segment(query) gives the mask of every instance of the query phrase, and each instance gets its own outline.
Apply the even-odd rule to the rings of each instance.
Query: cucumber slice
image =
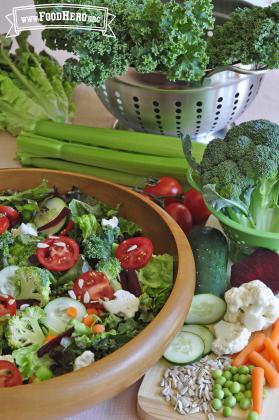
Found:
[[[214,339],[214,337],[212,333],[207,327],[200,325],[184,325],[181,331],[190,332],[195,334],[199,336],[203,339],[204,343],[204,352],[203,357],[211,352],[211,346]]]
[[[66,204],[61,198],[57,197],[53,197],[44,201],[42,204],[41,209],[36,215],[34,219],[34,222],[39,231],[45,234],[49,235],[53,235],[60,231],[66,223],[67,217],[69,210],[66,205]]]
[[[67,314],[67,308],[73,307],[77,310],[77,314],[75,318],[80,322],[87,314],[85,306],[80,302],[74,299],[66,297],[61,297],[55,299],[51,301],[45,306],[44,310],[46,314],[46,318],[45,323],[48,328],[53,332],[60,334],[60,333],[64,332],[67,327],[67,325],[71,319]]]
[[[165,352],[163,356],[165,359],[172,363],[182,365],[191,363],[198,360],[203,356],[204,352],[204,343],[201,337],[197,335],[190,332],[180,331],[168,347]]]
[[[226,311],[226,304],[224,300],[212,294],[200,294],[194,296],[192,302],[188,316],[185,323],[190,324],[198,324],[205,325],[214,323],[222,319]]]
[[[17,293],[17,289],[15,285],[13,280],[15,273],[18,269],[20,267],[16,266],[8,266],[0,271],[0,294],[3,295],[9,295],[15,297],[16,297]]]

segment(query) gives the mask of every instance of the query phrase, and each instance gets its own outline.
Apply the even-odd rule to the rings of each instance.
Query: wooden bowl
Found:
[[[126,188],[95,178],[57,171],[30,169],[5,169],[0,171],[0,190],[8,188],[22,190],[35,187],[44,179],[48,179],[51,185],[56,185],[63,193],[74,185],[111,206],[121,203],[121,215],[139,224],[143,229],[144,234],[152,239],[156,254],[167,253],[173,255],[175,262],[174,276],[175,282],[172,292],[164,307],[153,321],[137,336],[121,348],[101,360],[94,363],[90,366],[73,373],[69,373],[41,383],[0,389],[1,413],[1,418],[32,419],[49,419],[60,418],[91,406],[116,395],[140,378],[146,370],[158,361],[168,344],[182,325],[187,315],[194,292],[195,282],[195,266],[190,246],[183,232],[170,216],[149,200]]]

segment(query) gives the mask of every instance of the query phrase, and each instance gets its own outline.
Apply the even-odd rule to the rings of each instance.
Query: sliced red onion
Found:
[[[62,333],[51,340],[42,346],[37,352],[38,357],[42,357],[46,354],[47,354],[53,349],[59,345],[60,345],[61,341],[64,337],[71,337],[72,333],[74,332],[74,328],[72,326],[71,328]]]
[[[134,270],[131,269],[127,270],[127,279],[128,291],[138,297],[142,294],[141,288],[138,277],[137,272]]]
[[[62,220],[70,214],[70,212],[69,208],[65,207],[64,207],[57,217],[55,218],[50,222],[49,223],[38,228],[38,231],[42,231],[50,228],[57,225]]]
[[[39,262],[36,255],[34,254],[35,255],[31,255],[28,260],[31,265],[34,266],[38,266],[39,264]]]
[[[22,299],[24,300],[16,300],[17,309],[21,309],[19,308],[23,305],[35,306],[39,306],[40,302],[36,300],[32,299],[24,299],[26,300]]]
[[[121,285],[123,289],[124,290],[128,291],[128,284],[127,275],[127,271],[124,271],[124,270],[120,272],[120,279]]]

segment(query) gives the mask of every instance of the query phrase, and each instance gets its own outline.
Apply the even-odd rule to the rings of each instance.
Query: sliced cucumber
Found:
[[[165,352],[163,356],[165,359],[172,363],[182,365],[191,363],[198,360],[203,356],[204,352],[204,343],[201,337],[197,335],[190,332],[180,331],[168,347]]]
[[[15,285],[13,280],[15,273],[18,269],[20,267],[16,266],[8,266],[0,271],[0,294],[3,295],[9,295],[15,297],[16,297],[18,291]]]
[[[190,324],[198,324],[205,325],[214,323],[222,319],[226,311],[226,304],[224,300],[212,294],[199,294],[194,296],[192,302],[188,316],[185,323]]]
[[[69,211],[65,202],[61,198],[57,197],[53,197],[44,201],[42,204],[41,209],[36,215],[34,219],[34,222],[39,231],[43,233],[48,235],[52,235],[58,232],[62,229],[66,222]]]
[[[184,325],[181,331],[193,333],[199,336],[203,339],[204,343],[204,350],[203,357],[211,352],[211,346],[214,339],[214,337],[212,333],[207,327],[200,325]]]
[[[85,306],[80,302],[74,299],[66,297],[61,297],[55,299],[50,302],[45,306],[44,310],[46,314],[46,319],[45,324],[51,331],[59,334],[65,331],[67,325],[71,319],[67,314],[67,308],[73,307],[77,310],[77,314],[75,318],[76,320],[81,321],[87,313]]]

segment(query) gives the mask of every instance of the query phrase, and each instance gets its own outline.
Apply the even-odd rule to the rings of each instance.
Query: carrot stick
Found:
[[[86,315],[88,316],[84,317],[82,322],[88,327],[91,327],[94,321],[93,316],[91,315]]]
[[[259,367],[254,367],[252,371],[252,392],[253,410],[254,410],[260,414],[262,410],[263,400],[263,394],[265,378],[264,377],[264,372],[263,368]]]
[[[264,348],[264,341],[266,337],[263,333],[259,333],[254,337],[246,347],[234,358],[232,362],[232,366],[238,367],[240,366],[248,363],[249,356],[251,352],[256,351],[258,352],[263,350]]]
[[[271,335],[271,339],[277,348],[279,344],[279,318],[278,318],[273,325],[273,327]],[[266,349],[262,352],[262,356],[268,360],[269,361],[270,361],[270,357],[269,353],[267,349]]]
[[[279,369],[279,351],[273,341],[268,337],[267,337],[264,342],[266,349],[268,353],[269,358],[273,361],[278,371]]]
[[[272,365],[257,352],[253,351],[249,356],[249,359],[251,363],[255,366],[263,368],[265,376],[265,377],[267,381],[271,387],[279,387],[279,376],[278,372],[274,369]]]

